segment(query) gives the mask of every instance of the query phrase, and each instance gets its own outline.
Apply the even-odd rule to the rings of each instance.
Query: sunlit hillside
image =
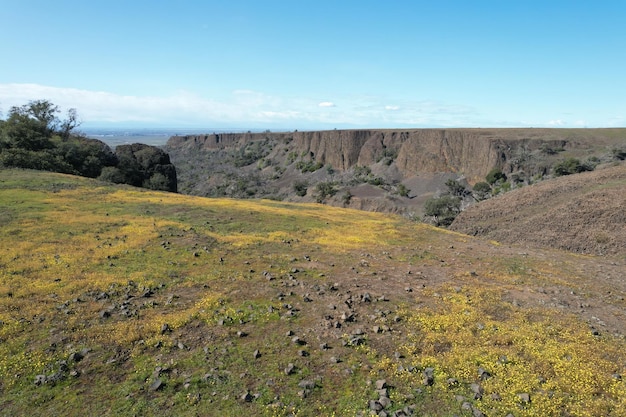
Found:
[[[442,230],[389,215],[316,205],[250,200],[207,199],[112,185],[73,176],[21,170],[0,170],[0,415],[7,416],[292,416],[420,415],[426,416],[626,416],[626,305],[625,258],[581,256],[557,251],[521,249]]]

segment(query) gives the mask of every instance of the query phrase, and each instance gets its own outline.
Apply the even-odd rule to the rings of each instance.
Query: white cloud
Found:
[[[547,122],[547,125],[552,126],[561,126],[565,125],[565,123],[564,121],[560,119],[555,119],[557,120],[551,120]]]
[[[397,126],[473,126],[472,119],[476,114],[474,110],[466,106],[449,104],[433,101],[404,100],[392,105],[384,105],[386,99],[374,96],[343,96],[340,108],[330,101],[320,102],[312,98],[275,96],[252,90],[235,90],[219,98],[205,97],[186,91],[180,91],[167,96],[144,96],[122,95],[108,92],[46,86],[35,84],[0,84],[0,108],[6,114],[11,107],[26,104],[29,100],[46,99],[59,106],[64,110],[75,107],[85,127],[113,123],[120,125],[127,124],[155,125],[174,127],[179,126],[218,127],[225,126],[250,127],[270,125],[287,128],[309,129],[348,126],[392,127]]]

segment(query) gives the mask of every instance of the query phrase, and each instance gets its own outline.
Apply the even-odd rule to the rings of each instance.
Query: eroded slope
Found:
[[[519,189],[480,203],[462,212],[451,226],[452,230],[509,243],[556,248],[582,253],[626,255],[626,163],[617,166],[596,171],[561,177]]]

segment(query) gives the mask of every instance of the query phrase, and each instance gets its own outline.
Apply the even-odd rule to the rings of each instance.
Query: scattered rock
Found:
[[[284,367],[284,372],[286,375],[290,375],[294,373],[295,371],[295,366],[293,363],[289,363],[285,369]]]
[[[375,382],[375,386],[377,390],[379,390],[387,387],[387,381],[384,379],[380,379]]]
[[[472,383],[470,387],[472,392],[474,393],[474,399],[479,400],[477,399],[481,399],[484,391],[481,385],[477,383]]]
[[[35,377],[34,382],[35,385],[38,386],[44,385],[47,381],[47,379],[46,375],[40,374]]]
[[[153,391],[157,391],[163,388],[164,386],[165,385],[161,379],[156,379],[150,386],[150,390]]]
[[[430,367],[427,368],[423,370],[423,385],[428,386],[430,386],[434,384],[434,368]]]
[[[240,399],[245,402],[250,402],[252,401],[254,397],[251,395],[249,391],[245,391],[244,394],[241,395]]]
[[[298,385],[299,387],[307,390],[312,390],[314,389],[316,385],[315,381],[309,380],[303,380],[298,383]]]
[[[306,345],[306,341],[302,340],[300,337],[296,336],[295,335],[292,339],[292,342],[298,345]]]

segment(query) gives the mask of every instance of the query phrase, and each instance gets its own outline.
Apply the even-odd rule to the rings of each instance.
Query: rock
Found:
[[[108,310],[104,310],[99,313],[99,314],[101,318],[107,318],[111,316],[111,312]]]
[[[478,376],[480,380],[485,380],[491,377],[493,375],[488,371],[483,368],[484,367],[479,367],[478,370]]]
[[[241,400],[245,402],[250,402],[253,400],[253,396],[251,395],[249,391],[245,391],[240,397]]]
[[[388,408],[391,404],[392,403],[390,399],[387,397],[380,397],[378,401],[383,407],[384,408]]]
[[[161,327],[160,331],[161,335],[162,335],[166,333],[171,332],[171,329],[169,325],[170,324],[164,323]]]
[[[260,351],[259,350],[255,350],[253,353],[253,357],[256,359],[258,359],[261,355]]]
[[[340,363],[341,361],[342,360],[334,356],[333,356],[330,358],[330,362],[333,363]]]
[[[241,337],[246,337],[248,334],[246,332],[242,331],[237,331],[237,333],[236,333],[238,337],[243,338]]]
[[[306,345],[306,342],[298,337],[299,336],[296,336],[292,338],[292,342],[298,345]]]
[[[47,381],[47,379],[46,375],[40,374],[35,377],[34,382],[35,385],[38,386],[44,385]]]
[[[164,386],[165,385],[161,379],[156,379],[150,386],[150,390],[153,391],[157,391],[163,388]]]
[[[384,379],[380,379],[375,382],[375,386],[377,390],[379,390],[387,387],[387,381]]]
[[[299,387],[307,390],[312,390],[314,389],[316,385],[315,381],[309,380],[303,380],[298,383],[298,385]]]
[[[481,385],[477,383],[472,383],[470,387],[472,392],[474,393],[474,399],[481,399],[484,391]]]
[[[472,413],[473,417],[485,417],[485,414],[480,410],[476,408],[472,408]]]
[[[302,349],[298,351],[298,355],[302,357],[306,357],[309,356],[309,352],[303,349]]]
[[[429,386],[433,385],[434,381],[434,369],[435,368],[429,367],[423,370],[423,385],[428,386]]]
[[[284,367],[284,372],[286,375],[290,375],[294,373],[295,371],[295,366],[293,363],[289,363],[285,369]]]
[[[526,393],[521,393],[519,394],[518,395],[518,399],[519,397],[521,403],[527,405],[525,404],[530,404],[531,401],[530,394]]]
[[[383,410],[384,407],[381,405],[379,401],[375,400],[370,400],[369,403],[369,409],[374,412],[378,412]]]
[[[81,361],[83,358],[83,356],[81,352],[74,352],[68,357],[69,361],[74,362],[76,363]]]

